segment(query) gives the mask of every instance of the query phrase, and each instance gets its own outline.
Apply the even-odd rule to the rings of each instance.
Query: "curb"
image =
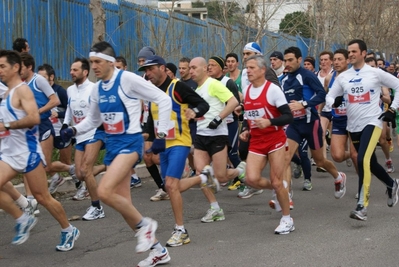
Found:
[[[73,182],[71,177],[64,177],[65,181],[64,184],[58,187],[57,192],[67,192],[76,190],[75,184]],[[140,164],[135,167],[136,174],[142,179],[150,178],[151,177],[145,165],[146,164]],[[25,188],[23,183],[13,186],[23,195],[25,195]],[[95,177],[97,181],[97,182],[101,179],[104,174],[104,172],[102,172]]]

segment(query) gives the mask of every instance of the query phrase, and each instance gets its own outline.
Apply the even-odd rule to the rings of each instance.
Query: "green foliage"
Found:
[[[204,3],[208,10],[208,18],[213,19],[219,21],[223,23],[234,24],[240,21],[240,15],[242,12],[240,7],[238,3],[236,2],[227,2],[211,1],[211,2]]]
[[[287,14],[281,22],[279,26],[280,33],[281,32],[283,32],[292,35],[300,35],[303,37],[309,38],[311,37],[312,29],[311,20],[308,14],[304,12],[297,11],[292,13]]]

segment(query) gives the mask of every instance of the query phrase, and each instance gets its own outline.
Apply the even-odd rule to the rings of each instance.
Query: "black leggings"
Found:
[[[372,125],[367,125],[361,132],[349,133],[353,144],[358,153],[357,160],[359,174],[359,186],[358,191],[359,195],[358,204],[362,205],[365,207],[367,207],[369,203],[369,192],[371,180],[371,173],[373,174],[390,189],[393,185],[393,180],[388,174],[382,166],[378,163],[377,158],[375,154],[375,148],[381,134],[382,129]]]

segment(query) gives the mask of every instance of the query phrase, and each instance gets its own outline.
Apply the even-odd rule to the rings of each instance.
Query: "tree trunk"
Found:
[[[92,45],[101,41],[105,41],[105,22],[106,18],[104,9],[103,9],[101,0],[90,0],[89,8],[92,14],[93,20],[93,36]],[[90,71],[89,80],[94,81],[94,82],[97,80],[93,71]]]

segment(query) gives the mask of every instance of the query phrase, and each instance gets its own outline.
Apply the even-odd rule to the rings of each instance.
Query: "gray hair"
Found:
[[[267,68],[267,65],[266,60],[265,60],[263,55],[262,55],[256,54],[258,55],[253,55],[247,58],[246,61],[247,63],[250,60],[255,60],[257,62],[257,66],[260,68]]]

